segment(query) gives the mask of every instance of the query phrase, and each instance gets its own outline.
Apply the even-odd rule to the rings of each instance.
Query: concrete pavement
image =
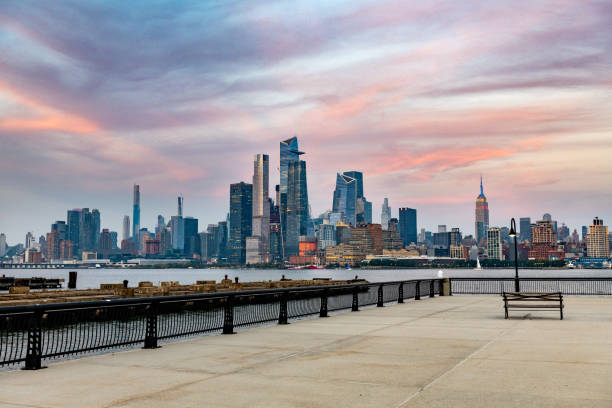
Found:
[[[0,373],[0,407],[147,407],[390,407],[612,407],[612,298],[571,297],[566,299],[565,320],[558,320],[558,312],[513,312],[514,319],[503,320],[502,299],[492,296],[452,296],[344,313],[329,317],[294,322],[286,326],[270,326],[248,329],[229,336],[219,335],[168,344],[157,350],[133,350],[48,364],[49,368],[38,371],[13,371]]]

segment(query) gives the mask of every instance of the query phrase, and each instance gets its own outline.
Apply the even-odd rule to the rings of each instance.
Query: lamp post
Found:
[[[518,271],[518,259],[517,238],[516,223],[514,218],[512,218],[511,221],[511,226],[509,236],[514,238],[514,243],[515,265],[515,292],[520,292],[520,287]]]

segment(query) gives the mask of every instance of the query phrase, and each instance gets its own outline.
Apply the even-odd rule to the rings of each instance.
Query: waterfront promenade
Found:
[[[558,320],[558,312],[513,312],[515,318],[504,320],[502,302],[499,296],[453,296],[427,299],[313,319],[243,330],[233,335],[216,335],[167,344],[160,349],[127,351],[48,364],[49,368],[37,371],[9,371],[0,373],[0,383],[4,391],[0,397],[0,406],[9,408],[44,407],[373,407],[611,407],[612,401],[612,297],[566,297],[565,321]]]

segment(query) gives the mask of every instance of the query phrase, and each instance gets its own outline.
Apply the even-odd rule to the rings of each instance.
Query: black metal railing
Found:
[[[233,333],[236,328],[273,323],[286,324],[291,320],[317,315],[325,318],[332,312],[354,310],[370,305],[384,306],[385,303],[396,302],[402,303],[407,299],[419,300],[424,297],[443,294],[441,279],[396,282],[348,284],[344,285],[292,288],[145,298],[117,299],[103,301],[7,307],[0,308],[0,366],[23,364],[26,369],[40,369],[44,360],[89,353],[109,349],[142,346],[146,348],[157,348],[160,340],[210,333]]]
[[[520,278],[520,290],[523,292],[560,292],[565,295],[590,296],[605,296],[612,295],[612,278],[566,278]],[[515,290],[514,283],[514,278],[451,278],[451,294],[485,294],[500,295],[504,292],[512,292]]]

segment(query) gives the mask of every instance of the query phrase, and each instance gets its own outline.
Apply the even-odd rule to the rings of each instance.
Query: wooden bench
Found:
[[[508,313],[510,309],[517,309],[544,310],[559,309],[560,313],[560,319],[563,320],[563,297],[561,292],[503,292],[505,315],[506,320],[509,316]]]

